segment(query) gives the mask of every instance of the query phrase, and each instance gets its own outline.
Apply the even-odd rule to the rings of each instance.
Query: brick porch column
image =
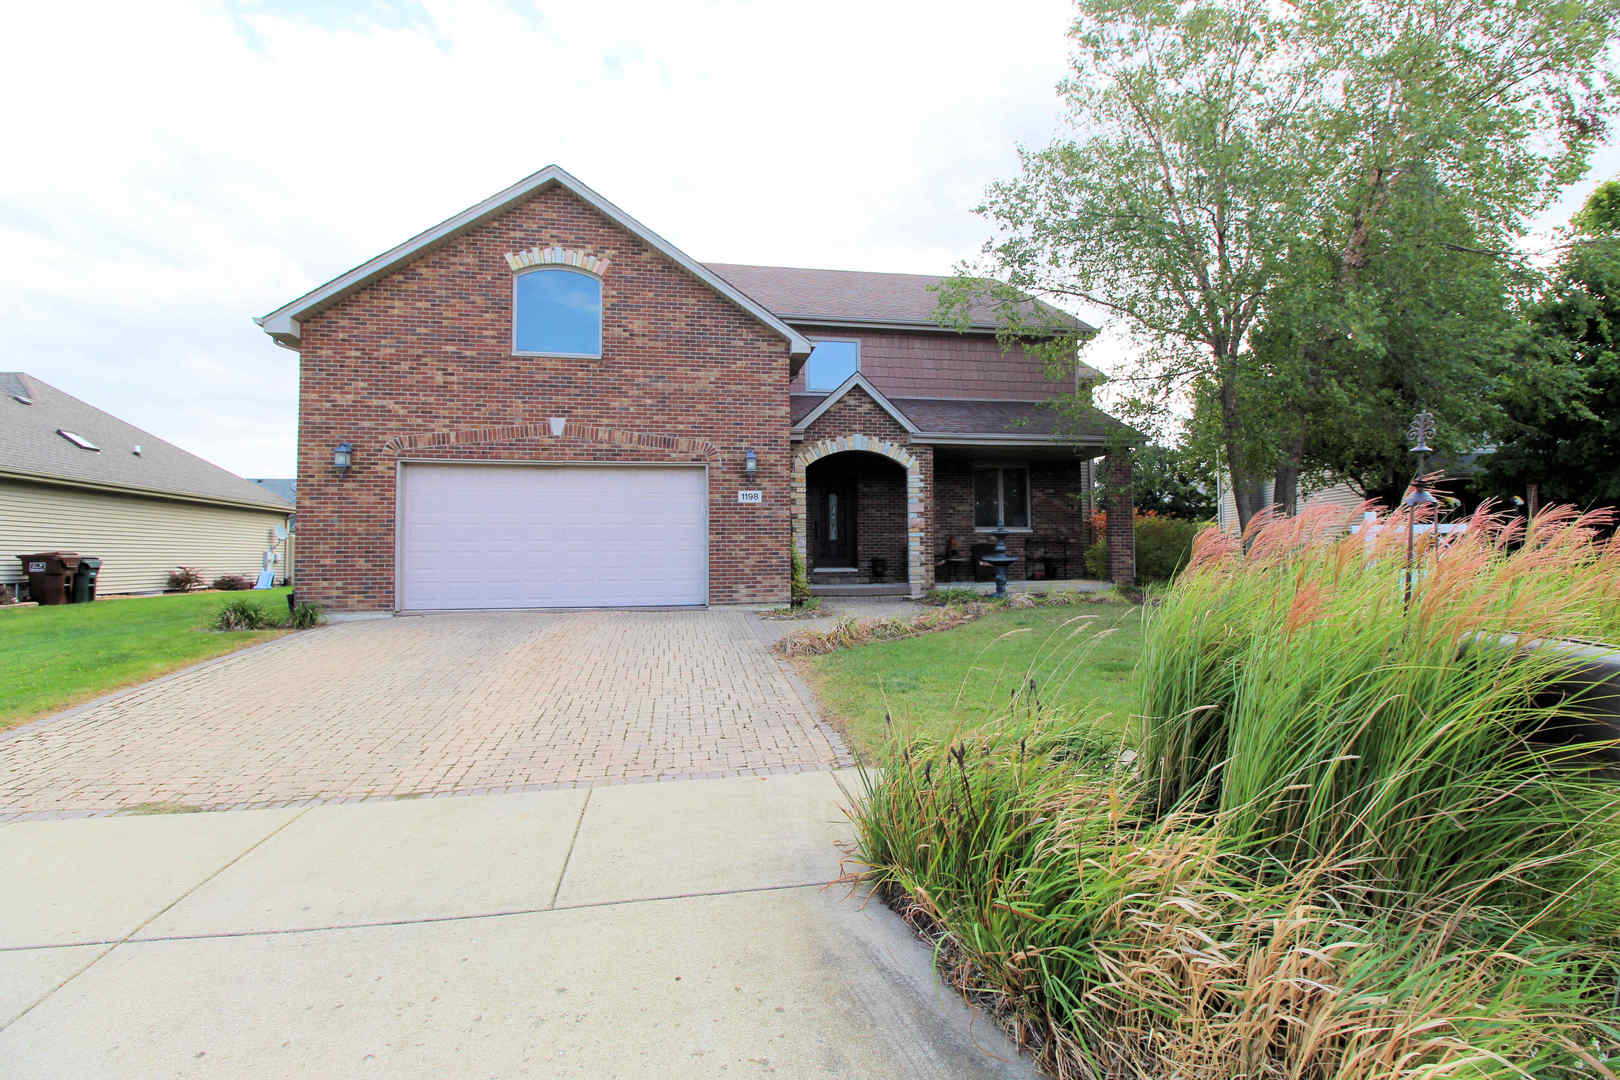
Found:
[[[1105,507],[1109,579],[1118,587],[1134,586],[1136,578],[1132,485],[1133,467],[1128,449],[1108,453],[1103,463],[1103,471],[1108,493]]]

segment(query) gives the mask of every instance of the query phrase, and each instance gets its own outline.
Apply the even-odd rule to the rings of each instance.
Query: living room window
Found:
[[[859,358],[859,342],[855,340],[816,340],[805,366],[806,388],[812,391],[831,391],[839,386],[860,369]]]
[[[545,267],[518,274],[513,281],[513,352],[520,355],[600,357],[602,337],[602,288],[600,279],[580,271],[556,267]]]
[[[992,531],[1002,522],[1009,531],[1030,529],[1029,481],[1028,467],[1021,465],[976,466],[973,472],[974,513],[974,528],[981,531]]]

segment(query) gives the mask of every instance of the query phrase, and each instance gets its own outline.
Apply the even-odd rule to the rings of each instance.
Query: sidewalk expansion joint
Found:
[[[556,910],[558,897],[579,836],[587,809],[595,786],[587,789],[571,836],[568,848],[551,895],[548,907]]]
[[[136,940],[162,940],[158,939],[136,939],[135,935],[155,921],[241,860],[307,814],[309,810],[305,809],[273,829],[200,880],[140,923],[127,934],[120,938],[78,943],[88,945],[106,945],[105,949],[52,987],[13,1017],[0,1024],[0,1033],[22,1019],[50,997],[88,970],[118,947]],[[1,951],[19,951],[57,946],[4,947]]]
[[[688,900],[810,889],[826,889],[837,881],[819,880],[808,882],[701,891],[570,904],[483,912],[330,924],[315,926],[133,937],[120,938],[18,946],[0,946],[0,953],[34,951],[100,945],[117,946],[205,940],[314,934],[353,930],[474,921]],[[58,988],[85,969],[80,969]]]

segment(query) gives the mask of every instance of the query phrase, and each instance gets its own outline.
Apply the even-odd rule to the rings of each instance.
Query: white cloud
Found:
[[[8,164],[0,179],[0,313],[8,329],[7,368],[18,367],[244,475],[291,475],[295,443],[296,357],[274,346],[249,320],[546,164],[556,161],[699,259],[936,272],[977,251],[986,226],[969,212],[987,181],[1014,171],[1016,143],[1044,144],[1058,128],[1068,8],[1065,0],[891,2],[607,4],[446,0],[347,7],[154,2],[13,5],[0,95],[8,104]]]
[[[1063,0],[1016,0],[988,14],[981,3],[668,4],[503,4],[444,0],[332,10],[159,1],[145,4],[29,5],[8,15],[12,50],[0,75],[12,160],[0,178],[0,308],[10,332],[7,367],[19,367],[244,475],[290,475],[295,441],[296,363],[249,320],[547,163],[558,162],[700,259],[942,272],[977,248],[985,230],[969,211],[986,181],[1013,168],[1015,141],[1045,142],[1057,124],[1067,8]]]

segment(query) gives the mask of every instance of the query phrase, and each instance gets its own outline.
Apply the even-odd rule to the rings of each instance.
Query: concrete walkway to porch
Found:
[[[999,1033],[934,978],[929,951],[885,907],[826,884],[840,873],[838,842],[849,837],[838,782],[857,784],[854,774],[811,773],[467,797],[152,816],[23,821],[0,825],[0,858],[9,886],[0,896],[0,1059],[9,1078],[112,1076],[218,1077],[369,1076],[702,1077],[759,1072],[792,1077],[1031,1077],[1035,1074]]]

